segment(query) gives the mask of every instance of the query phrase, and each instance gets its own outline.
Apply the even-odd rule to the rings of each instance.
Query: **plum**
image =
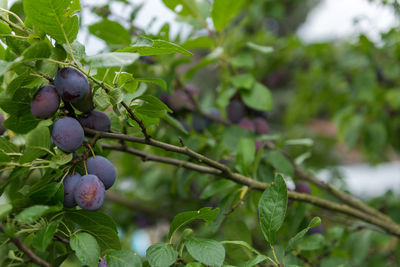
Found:
[[[83,73],[78,70],[73,68],[68,67],[64,68],[58,70],[54,79],[54,83],[56,87],[58,93],[64,101],[67,101],[72,103],[76,103],[84,98],[88,94],[89,90],[89,83],[87,79]]]
[[[76,206],[76,202],[74,196],[75,187],[81,178],[81,176],[79,173],[75,173],[75,174],[70,173],[64,178],[63,182],[64,188],[64,207],[71,208],[75,206]]]
[[[108,132],[110,131],[111,121],[109,117],[106,113],[97,110],[93,110],[87,114],[80,115],[78,119],[82,126],[83,127],[88,128],[99,131]]]
[[[59,107],[60,103],[60,99],[57,93],[56,86],[49,84],[44,86],[38,91],[34,97],[31,102],[30,109],[33,116],[39,119],[45,119],[49,118],[54,115],[57,111]]]
[[[304,182],[297,182],[295,185],[295,191],[301,193],[303,193],[311,195],[311,189],[308,183]]]
[[[92,111],[94,108],[94,106],[92,94],[92,89],[90,83],[89,86],[89,90],[87,94],[84,98],[74,103],[71,104],[78,110],[84,113],[86,113]]]
[[[227,107],[227,115],[229,120],[233,123],[238,123],[243,117],[245,113],[245,109],[243,104],[239,101],[237,100],[232,100]]]
[[[246,130],[247,130],[251,132],[255,132],[255,126],[253,122],[254,121],[252,121],[248,118],[244,118],[240,120],[239,125],[241,127]]]
[[[82,144],[84,139],[84,132],[82,127],[76,119],[69,117],[64,117],[59,119],[54,123],[52,131],[52,139],[56,146],[65,152],[73,152],[77,150]]]
[[[75,187],[74,197],[76,202],[82,209],[90,211],[94,211],[100,209],[103,204],[105,195],[105,189],[104,185],[100,179],[96,175],[90,174],[82,176],[78,182]]]
[[[192,100],[189,95],[185,92],[181,90],[176,90],[178,91],[174,91],[172,95],[170,95],[167,99],[167,105],[175,112],[182,111],[180,110],[187,109],[194,109],[194,104]]]
[[[268,124],[264,118],[260,117],[259,117],[255,119],[254,118],[254,122],[256,134],[268,134],[270,130],[270,128]]]
[[[114,183],[116,178],[116,170],[112,163],[107,159],[101,156],[95,156],[97,157],[92,157],[87,160],[87,170],[89,174],[92,174],[97,176],[103,183],[106,189],[110,188]]]
[[[103,258],[100,262],[98,266],[99,267],[108,267],[107,263],[106,258]]]
[[[211,122],[207,119],[205,117],[194,114],[193,117],[192,121],[192,125],[195,131],[200,133],[204,131],[204,130],[210,123]]]
[[[5,119],[2,113],[0,113],[0,135],[5,134],[3,133],[7,130],[6,129],[3,125],[3,123],[5,120]]]
[[[324,232],[324,230],[322,224],[321,224],[319,225],[318,225],[310,229],[309,230],[307,234],[309,235],[316,234],[323,234]]]

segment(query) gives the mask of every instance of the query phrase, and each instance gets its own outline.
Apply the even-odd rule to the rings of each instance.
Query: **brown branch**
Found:
[[[367,205],[361,201],[350,195],[340,190],[335,187],[320,180],[312,174],[303,169],[297,164],[291,158],[285,151],[278,150],[272,142],[266,142],[266,145],[268,148],[276,150],[284,155],[288,159],[292,162],[295,170],[295,177],[299,177],[297,178],[308,181],[325,190],[343,202],[353,207],[363,211],[369,214],[377,217],[388,222],[394,223],[390,217]]]
[[[51,267],[50,263],[49,263],[46,261],[37,256],[33,251],[24,245],[22,241],[18,238],[17,237],[13,237],[9,239],[11,240],[11,241],[16,247],[27,255],[31,261],[32,262],[40,266],[47,267]],[[0,224],[0,230],[1,232],[5,232],[4,230],[4,226]]]
[[[70,243],[68,239],[64,238],[61,236],[57,234],[54,234],[54,238],[61,242],[69,245],[69,243]]]
[[[152,155],[132,148],[103,144],[103,148],[127,152],[140,157],[148,161],[155,161],[186,168],[200,172],[212,174],[221,177],[232,180],[236,183],[248,186],[251,189],[255,189],[263,192],[270,184],[260,182],[245,176],[230,171],[222,170],[215,167],[205,166],[198,164],[170,158]],[[400,236],[400,228],[397,224],[385,221],[344,204],[340,204],[306,194],[288,191],[288,198],[295,200],[310,203],[317,206],[354,217],[379,227],[386,232],[396,236]],[[165,145],[172,151],[170,146],[172,146],[175,152],[185,152],[186,150],[182,151],[180,147],[175,146],[157,141],[161,148]],[[139,140],[138,144],[146,142],[141,138],[126,136],[124,136],[124,140],[134,142],[133,140]],[[123,135],[117,134],[104,133],[103,137],[107,136],[110,138],[122,137]]]

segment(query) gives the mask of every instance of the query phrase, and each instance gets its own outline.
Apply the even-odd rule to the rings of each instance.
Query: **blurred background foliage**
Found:
[[[272,139],[301,164],[316,172],[321,169],[330,170],[329,176],[333,184],[346,190],[346,184],[336,166],[360,162],[375,164],[399,159],[400,143],[400,36],[397,26],[382,34],[378,43],[361,34],[348,39],[305,44],[296,34],[297,29],[306,19],[309,13],[320,1],[263,0],[243,1],[237,16],[226,18],[230,24],[224,29],[215,34],[210,22],[212,0],[163,1],[177,15],[177,19],[189,32],[171,37],[169,24],[164,24],[156,34],[148,32],[147,28],[136,28],[135,20],[142,7],[127,0],[110,0],[101,6],[81,0],[82,7],[91,11],[97,22],[80,27],[106,43],[106,50],[114,51],[130,44],[132,39],[144,35],[154,39],[162,39],[177,43],[194,53],[193,57],[161,55],[141,57],[142,64],[133,64],[125,71],[137,77],[157,77],[166,80],[167,93],[158,85],[141,83],[133,94],[146,91],[163,99],[174,111],[172,117],[188,125],[188,134],[164,121],[150,127],[151,136],[179,145],[178,135],[183,138],[187,146],[265,182],[272,182],[275,166],[269,151],[263,151],[257,171],[240,169],[240,162],[235,161],[239,139],[244,137],[253,140]],[[239,198],[240,187],[229,181],[175,167],[149,162],[142,162],[140,158],[124,153],[113,152],[108,157],[118,168],[118,179],[105,204],[105,212],[111,215],[119,225],[124,247],[132,248],[143,255],[146,244],[163,240],[168,230],[168,224],[176,213],[187,210],[195,210],[205,206],[218,206],[226,213]],[[366,229],[364,224],[349,221],[347,217],[327,212],[303,203],[291,203],[282,229],[277,240],[283,242],[305,227],[313,215],[322,217],[324,234],[309,235],[286,260],[286,264],[296,264],[300,266],[399,266],[400,248],[397,238]],[[221,213],[215,222],[207,227],[193,225],[197,236],[208,237],[220,240],[244,240],[263,252],[267,249],[257,222],[256,210],[260,192],[251,192],[243,205],[227,216]],[[194,124],[197,116],[217,112],[223,119],[227,119],[227,107],[232,100],[243,101],[246,106],[245,113],[248,118],[264,117],[271,128],[269,135],[258,136],[235,125],[225,126],[218,122],[208,123],[199,132]],[[400,200],[397,194],[390,191],[382,196],[367,200],[370,204],[389,214],[396,221],[400,220]],[[271,108],[259,108],[259,101],[244,101],[245,92],[257,84],[269,91],[273,100]],[[245,248],[232,246],[227,249],[228,262],[234,265],[250,258]],[[133,135],[141,133],[133,128],[123,128],[117,116],[112,116],[113,130]],[[128,21],[113,12],[111,6],[116,2],[131,12]],[[176,92],[189,92],[192,87],[196,88],[193,95],[200,108],[192,106],[192,101]],[[288,175],[290,181],[297,182],[290,167],[280,163],[279,171]],[[136,144],[135,148],[167,156],[168,152]],[[399,7],[397,1],[373,1],[392,7],[398,15]],[[24,18],[21,2],[15,2],[11,10]],[[316,187],[312,187],[312,194],[332,198]],[[102,78],[104,74],[100,69],[97,75]],[[72,256],[69,264],[77,263]],[[264,93],[254,98],[269,96]],[[114,78],[108,75],[109,83]]]

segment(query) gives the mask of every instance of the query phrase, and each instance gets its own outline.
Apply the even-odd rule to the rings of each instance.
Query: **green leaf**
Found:
[[[122,250],[120,251],[114,251],[109,254],[106,256],[107,266],[110,267],[126,267],[124,266],[140,267],[143,265],[142,264],[140,256],[135,253],[131,251],[126,250]]]
[[[172,112],[167,105],[166,105],[160,100],[158,98],[151,95],[143,95],[135,99],[134,106],[132,106],[135,111],[152,118],[160,118],[165,117],[166,113],[168,112]],[[137,101],[137,100],[141,100],[142,101]]]
[[[83,265],[87,265],[91,267],[98,266],[98,259],[100,255],[100,249],[98,244],[96,240],[93,236],[89,234],[84,232],[80,232],[72,235],[70,241],[70,247],[75,253],[77,257]]]
[[[2,219],[6,217],[12,210],[12,205],[7,203],[3,204],[1,204],[0,207],[0,219]]]
[[[178,252],[172,247],[172,245],[165,243],[158,243],[149,247],[146,252],[146,258],[151,266],[154,267],[167,267],[172,265],[176,260],[178,256]]]
[[[51,53],[51,49],[49,45],[46,41],[40,41],[42,42],[37,42],[33,44],[27,49],[23,52],[22,56],[26,59],[46,58],[50,57]]]
[[[323,245],[325,240],[323,235],[319,234],[313,234],[308,236],[307,236],[302,240],[298,243],[297,248],[300,250],[305,250],[307,251],[320,249]]]
[[[206,199],[211,197],[219,193],[228,191],[228,190],[232,188],[237,184],[233,182],[228,180],[223,179],[219,179],[207,185],[200,195],[200,199]]]
[[[33,203],[42,204],[48,204],[49,201],[56,195],[58,191],[62,188],[61,183],[53,182],[52,182],[38,189],[34,189],[34,191],[29,194],[29,198],[35,202]],[[31,189],[33,189],[32,186]]]
[[[239,265],[241,267],[251,267],[263,262],[267,260],[267,257],[264,255],[258,255],[254,258],[249,260],[244,263]]]
[[[253,76],[251,74],[247,73],[245,74],[238,74],[240,75],[233,76],[231,80],[233,85],[238,88],[241,88],[250,89],[253,87],[255,80]],[[254,91],[254,88],[253,89]]]
[[[16,216],[16,218],[18,222],[27,224],[32,223],[45,214],[50,212],[59,210],[59,208],[57,207],[53,207],[42,205],[36,205],[25,209]]]
[[[167,85],[165,81],[165,80],[157,78],[136,78],[137,81],[140,82],[152,83],[158,85],[164,90],[166,91],[167,89]]]
[[[19,151],[17,146],[12,143],[4,137],[0,137],[0,150],[6,153],[18,153]]]
[[[118,72],[118,87],[123,88],[129,93],[131,93],[135,92],[138,87],[139,83],[138,82],[133,76],[132,74],[124,72],[120,72],[119,74]]]
[[[188,132],[184,127],[181,122],[176,119],[168,114],[165,114],[167,115],[163,117],[163,119],[186,135],[188,134]]]
[[[98,242],[102,250],[110,249],[114,249],[118,250],[121,248],[116,225],[112,218],[107,215],[103,213],[98,211],[95,212],[80,210],[78,211],[70,211],[66,212],[65,217],[79,225],[82,229],[88,232],[94,236]]]
[[[0,34],[9,34],[11,33],[11,29],[7,24],[2,21],[0,21]]]
[[[275,240],[275,234],[280,228],[284,220],[287,207],[288,197],[286,183],[281,175],[277,175],[273,184],[270,185],[264,192],[261,197],[258,205],[260,221],[261,229],[267,241],[271,244],[273,244]]]
[[[254,59],[252,54],[248,53],[242,53],[232,58],[231,63],[234,67],[241,67],[250,69],[254,67],[255,64]],[[253,76],[252,78],[254,79]]]
[[[254,253],[258,255],[262,254],[261,253],[251,246],[251,245],[244,241],[240,240],[236,241],[235,240],[231,241],[229,240],[227,241],[222,241],[221,244],[230,244],[237,245],[245,247]]]
[[[186,16],[191,15],[192,17],[196,17],[196,14],[199,14],[198,5],[197,7],[196,1],[192,0],[185,0],[184,2],[180,0],[162,0],[165,5],[170,9],[177,14],[181,16]],[[178,6],[182,7],[180,8],[182,9],[177,9]]]
[[[78,16],[67,16],[67,12],[72,0],[25,0],[23,2],[25,14],[36,27],[48,34],[58,42],[61,43],[66,43],[67,39],[71,43],[75,40],[79,29]]]
[[[110,52],[112,53],[107,53],[95,55],[93,56],[85,57],[84,61],[93,68],[103,68],[118,67],[132,64],[139,58],[139,54],[134,53]]]
[[[199,37],[185,41],[182,45],[185,49],[209,49],[213,47],[214,43],[212,39],[206,36],[203,36]]]
[[[290,239],[286,248],[285,251],[287,253],[295,249],[297,245],[303,238],[308,231],[312,228],[319,225],[321,223],[321,219],[318,217],[314,217],[306,228],[299,232],[293,237]]]
[[[131,38],[130,34],[120,23],[106,19],[104,19],[97,23],[93,24],[89,26],[89,32],[109,44],[120,45],[129,45],[131,42]]]
[[[225,258],[225,248],[218,242],[214,240],[199,238],[189,238],[185,243],[187,249],[189,253],[193,258],[202,263],[208,266],[222,266]]]
[[[214,0],[214,2],[212,8],[212,13],[211,13],[214,24],[215,30],[219,31],[223,30],[229,23],[238,13],[240,10],[244,2],[243,0]]]
[[[294,168],[291,162],[281,153],[277,151],[267,151],[266,156],[267,161],[277,170],[289,176],[293,177],[294,173]]]
[[[123,99],[124,96],[120,88],[115,88],[110,91],[109,91],[108,95],[110,100],[110,103],[114,105],[120,103]]]
[[[50,146],[50,132],[48,127],[37,127],[37,128],[30,132],[26,137],[26,147],[23,155],[20,159],[20,163],[23,163],[31,161],[35,159],[48,153],[49,152],[47,152]]]
[[[255,147],[254,142],[252,139],[246,138],[240,138],[237,147],[236,162],[237,168],[244,174],[249,174],[251,170],[251,168],[255,158]]]
[[[22,111],[15,115],[13,114],[6,120],[3,122],[3,126],[8,129],[13,131],[16,133],[22,133],[20,134],[26,133],[33,129],[37,126],[40,121],[34,117],[33,116],[30,112],[30,110],[23,114],[20,113],[24,113]]]
[[[217,208],[213,210],[212,208],[208,207],[204,207],[197,211],[193,211],[183,212],[176,215],[171,223],[170,229],[169,231],[168,238],[171,239],[172,235],[179,229],[185,225],[193,221],[198,219],[203,220],[207,223],[211,222],[216,218],[219,213],[219,209]]]
[[[12,62],[8,62],[3,60],[0,60],[0,76],[2,76],[8,69],[13,63]]]
[[[137,53],[141,55],[139,56],[158,55],[180,53],[184,55],[191,55],[193,54],[180,46],[170,42],[162,40],[152,40],[147,38],[141,37],[133,46],[118,50],[118,52],[126,52]]]
[[[81,10],[80,0],[72,0],[71,3],[71,4],[66,15],[69,16],[73,15],[74,13]]]
[[[268,54],[274,51],[274,49],[272,47],[268,46],[264,46],[256,44],[252,42],[247,42],[247,46],[252,49],[256,51],[260,52],[264,54]]]
[[[254,86],[249,90],[241,90],[241,95],[243,100],[246,105],[254,109],[258,110],[267,111],[271,110],[273,105],[272,96],[270,92],[267,87],[266,87],[262,84],[256,82]]]
[[[85,46],[80,43],[80,42],[76,40],[70,44],[71,49],[75,59],[79,61],[84,58],[86,57]],[[63,44],[63,48],[64,48],[66,52],[67,50],[69,54],[70,53],[69,48],[67,44]]]
[[[60,221],[58,220],[50,223],[46,226],[37,232],[34,237],[32,242],[32,246],[42,251],[46,251],[47,248],[50,244],[55,233],[56,233],[58,225]]]

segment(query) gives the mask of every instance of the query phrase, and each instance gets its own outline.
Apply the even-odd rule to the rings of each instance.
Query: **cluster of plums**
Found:
[[[59,69],[54,79],[54,84],[49,84],[41,87],[32,100],[30,108],[33,116],[39,119],[47,119],[55,115],[60,106],[60,98],[64,103],[64,107],[73,107],[82,113],[78,117],[65,116],[57,119],[53,125],[51,137],[53,143],[61,150],[68,153],[74,152],[82,146],[85,137],[83,127],[106,132],[110,131],[111,121],[109,117],[103,112],[94,109],[91,86],[84,74],[78,70],[73,68],[63,68]],[[68,174],[63,180],[64,186],[64,206],[69,208],[73,207],[77,204],[82,208],[88,210],[97,210],[102,206],[105,194],[105,190],[112,186],[116,178],[116,172],[112,163],[105,158],[100,156],[94,157],[87,159],[87,174],[83,176],[76,172]]]
[[[83,176],[77,172],[68,174],[63,180],[64,188],[64,206],[68,208],[72,208],[77,205],[83,209],[93,211],[99,209],[103,204],[106,190],[110,188],[114,183],[116,178],[116,170],[110,161],[100,155],[95,157],[92,157],[87,160],[87,174]]]
[[[267,134],[270,132],[270,128],[265,118],[266,114],[258,111],[250,110],[244,105],[240,99],[232,99],[228,105],[226,111],[230,123],[237,124],[244,129],[258,135]],[[189,85],[183,90],[176,90],[171,95],[163,94],[160,99],[171,108],[178,117],[186,110],[191,111],[195,110],[195,104],[192,99],[199,98],[200,92],[194,85]],[[192,127],[197,132],[202,132],[213,122],[209,118],[196,114],[194,114],[192,118]],[[221,115],[218,109],[210,109],[209,115],[220,119]],[[189,132],[190,128],[188,124],[183,118],[180,121],[183,127]],[[263,141],[255,141],[256,148],[259,149],[264,143]],[[249,113],[252,114],[254,118],[250,118]]]

